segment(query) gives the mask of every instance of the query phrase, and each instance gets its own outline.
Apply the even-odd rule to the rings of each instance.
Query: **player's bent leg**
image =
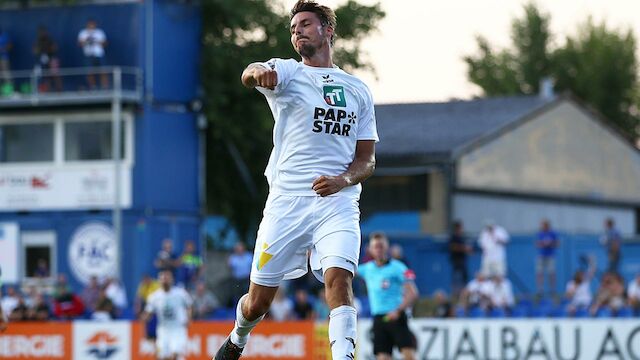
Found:
[[[253,328],[264,318],[264,314],[268,311],[277,291],[278,287],[272,287],[261,285],[251,282],[248,293],[241,297],[236,308],[236,319],[234,327],[229,337],[215,355],[214,360],[235,360],[239,358]]]
[[[324,272],[325,288],[325,292],[327,299],[327,303],[331,309],[329,317],[329,338],[331,346],[332,355],[332,359],[337,360],[341,360],[354,359],[357,324],[357,315],[356,310],[353,306],[353,298],[352,285],[353,273],[343,268],[331,267]]]

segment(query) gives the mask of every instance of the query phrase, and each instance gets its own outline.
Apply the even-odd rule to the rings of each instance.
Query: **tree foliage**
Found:
[[[202,69],[205,94],[205,106],[209,127],[207,131],[207,204],[209,212],[227,216],[245,239],[253,237],[268,190],[263,173],[272,145],[271,135],[273,120],[265,100],[257,91],[244,88],[240,82],[240,74],[249,63],[267,60],[272,57],[299,58],[292,48],[289,33],[289,17],[285,9],[268,0],[203,0],[203,52]],[[360,47],[361,40],[373,31],[384,15],[379,4],[372,6],[365,6],[350,0],[335,10],[338,18],[336,47],[334,54],[334,63],[348,71],[359,68],[372,69]]]
[[[595,24],[590,18],[580,27],[577,34],[567,37],[562,46],[552,47],[552,35],[549,29],[550,15],[542,12],[534,4],[529,4],[524,7],[524,17],[513,20],[511,32],[512,47],[506,49],[498,50],[493,49],[487,40],[481,36],[477,39],[478,53],[464,57],[468,67],[469,80],[481,87],[486,96],[526,94],[538,93],[540,81],[547,76],[555,80],[555,89],[559,92],[569,91],[588,103],[600,112],[615,126],[632,138],[640,138],[640,118],[638,112],[640,85],[638,78],[638,62],[636,56],[636,41],[630,29],[624,30],[609,29],[605,23]]]

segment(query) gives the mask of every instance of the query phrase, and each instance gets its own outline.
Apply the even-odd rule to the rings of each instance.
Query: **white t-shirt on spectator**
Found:
[[[280,300],[274,300],[270,307],[269,313],[271,317],[274,321],[285,321],[291,318],[293,310],[293,303],[290,299],[286,297]]]
[[[112,302],[115,307],[119,308],[123,308],[127,307],[128,303],[125,291],[123,287],[117,282],[114,281],[109,284],[105,290],[105,294]]]
[[[78,41],[84,44],[83,47],[83,51],[85,56],[98,57],[103,57],[105,53],[104,48],[104,43],[106,40],[106,35],[103,30],[98,28],[90,29],[84,28],[78,35]]]
[[[182,288],[173,286],[168,292],[161,288],[154,292],[149,296],[145,310],[147,312],[156,314],[158,318],[158,326],[168,328],[184,327],[188,321],[188,315],[187,310],[192,304],[192,297]]]
[[[17,297],[8,296],[4,296],[2,299],[1,304],[2,309],[6,317],[18,306],[19,301]]]
[[[481,232],[479,239],[479,244],[483,252],[483,256],[487,261],[498,262],[504,262],[506,258],[505,245],[502,243],[507,243],[509,240],[509,235],[505,229],[499,226],[493,226],[493,231],[490,232],[486,229]]]
[[[250,252],[247,251],[239,255],[234,253],[229,256],[228,263],[232,273],[232,276],[236,279],[244,279],[249,278],[251,271],[253,256]]]
[[[493,281],[489,281],[490,285],[490,295],[491,302],[494,307],[509,307],[514,305],[514,297],[512,289],[512,285],[508,279],[503,279],[500,283]]]
[[[490,281],[486,280],[480,281],[474,278],[467,284],[466,289],[469,294],[469,301],[472,303],[478,303],[481,299],[481,297],[486,297],[490,296],[490,293],[492,289]]]
[[[629,287],[628,285],[627,295],[629,299],[634,299],[640,301],[640,285],[638,280],[633,280],[635,281],[630,282]]]
[[[592,300],[592,296],[590,287],[590,283],[588,281],[584,281],[578,285],[572,280],[567,283],[566,292],[573,292],[573,296],[571,299],[571,305],[576,306],[585,307],[589,306]]]

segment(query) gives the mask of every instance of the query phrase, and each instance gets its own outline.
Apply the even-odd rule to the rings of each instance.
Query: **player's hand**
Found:
[[[315,180],[312,185],[313,190],[319,195],[323,197],[328,196],[334,194],[338,192],[350,184],[344,176],[323,176],[325,175],[319,177]]]
[[[255,81],[257,86],[267,88],[273,90],[277,84],[277,72],[274,70],[265,68],[262,66],[255,66],[253,70],[253,77]]]
[[[385,315],[384,319],[386,320],[384,321],[393,321],[397,320],[400,316],[400,312],[397,310],[393,310]]]

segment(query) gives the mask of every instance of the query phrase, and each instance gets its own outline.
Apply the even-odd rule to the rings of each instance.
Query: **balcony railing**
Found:
[[[0,108],[35,106],[93,104],[108,103],[117,95],[123,102],[142,102],[143,86],[142,70],[134,67],[106,67],[90,68],[84,67],[82,68],[64,68],[52,70],[44,70],[37,68],[30,70],[0,73]]]

